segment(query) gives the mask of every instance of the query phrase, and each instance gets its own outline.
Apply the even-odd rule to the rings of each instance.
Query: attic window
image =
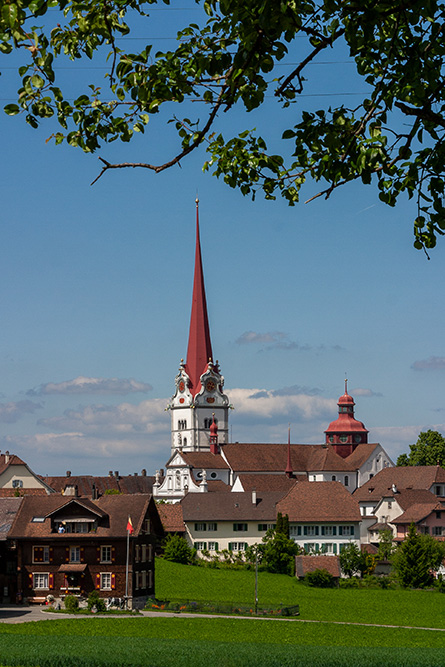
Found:
[[[12,487],[15,488],[22,488],[23,486],[23,481],[20,479],[14,479],[12,482]]]
[[[31,521],[31,522],[38,523],[43,523],[45,521],[45,517],[38,516],[34,516]]]

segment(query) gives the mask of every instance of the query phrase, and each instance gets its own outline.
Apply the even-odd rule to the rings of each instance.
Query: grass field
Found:
[[[260,572],[258,586],[259,604],[284,605],[300,604],[300,619],[387,624],[390,625],[445,628],[445,595],[437,592],[414,590],[353,589],[319,589],[306,586],[291,577]],[[211,600],[244,604],[253,604],[254,596],[254,572],[239,570],[219,570],[174,564],[159,558],[156,562],[156,592],[158,597],[164,599],[188,599]]]
[[[130,667],[208,667],[212,663],[222,667],[290,667],[296,665],[370,667],[439,667],[445,664],[445,632],[438,630],[422,630],[420,626],[445,628],[445,595],[424,591],[344,590],[323,590],[306,587],[288,577],[260,573],[259,586],[260,600],[268,604],[300,603],[301,618],[322,621],[318,622],[230,618],[175,617],[143,618],[96,618],[60,619],[14,625],[0,624],[0,665],[12,667]],[[158,597],[177,597],[250,603],[253,596],[254,573],[243,571],[214,570],[176,565],[158,560],[156,564],[156,584]],[[333,624],[337,621],[418,626],[413,629]]]

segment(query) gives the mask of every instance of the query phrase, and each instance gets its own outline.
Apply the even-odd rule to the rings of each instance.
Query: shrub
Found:
[[[77,598],[73,595],[67,595],[65,598],[64,602],[66,610],[71,611],[69,612],[74,612],[78,611],[79,607],[79,602]]]
[[[185,539],[176,534],[172,535],[168,535],[165,542],[164,549],[164,558],[169,561],[182,564],[187,564],[191,563],[193,556],[192,550]]]
[[[94,606],[98,612],[102,612],[106,611],[105,601],[100,597],[98,591],[94,590],[88,595],[87,607],[90,612]]]
[[[330,588],[335,586],[335,580],[332,574],[331,574],[325,569],[318,569],[307,573],[305,577],[305,581],[311,586],[323,588]]]

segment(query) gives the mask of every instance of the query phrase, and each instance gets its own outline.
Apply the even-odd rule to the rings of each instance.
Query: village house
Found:
[[[24,599],[33,602],[43,602],[49,594],[62,601],[69,593],[83,598],[96,589],[102,598],[128,598],[128,607],[139,607],[144,605],[149,595],[154,595],[154,557],[157,538],[163,534],[162,528],[152,496],[142,494],[126,495],[107,495],[97,498],[66,497],[56,494],[43,497],[24,496],[7,538],[17,553],[17,589]],[[127,574],[127,543],[129,565]]]
[[[30,467],[19,457],[7,451],[0,455],[0,497],[7,497],[23,495],[45,495],[55,492],[45,481],[32,471]]]

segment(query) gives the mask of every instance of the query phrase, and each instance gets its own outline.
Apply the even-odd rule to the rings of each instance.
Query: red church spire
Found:
[[[206,369],[208,363],[212,358],[212,351],[206,301],[199,232],[199,200],[196,198],[196,239],[195,266],[191,316],[186,365],[186,369],[191,381],[191,391],[194,396],[201,390],[200,377]]]

